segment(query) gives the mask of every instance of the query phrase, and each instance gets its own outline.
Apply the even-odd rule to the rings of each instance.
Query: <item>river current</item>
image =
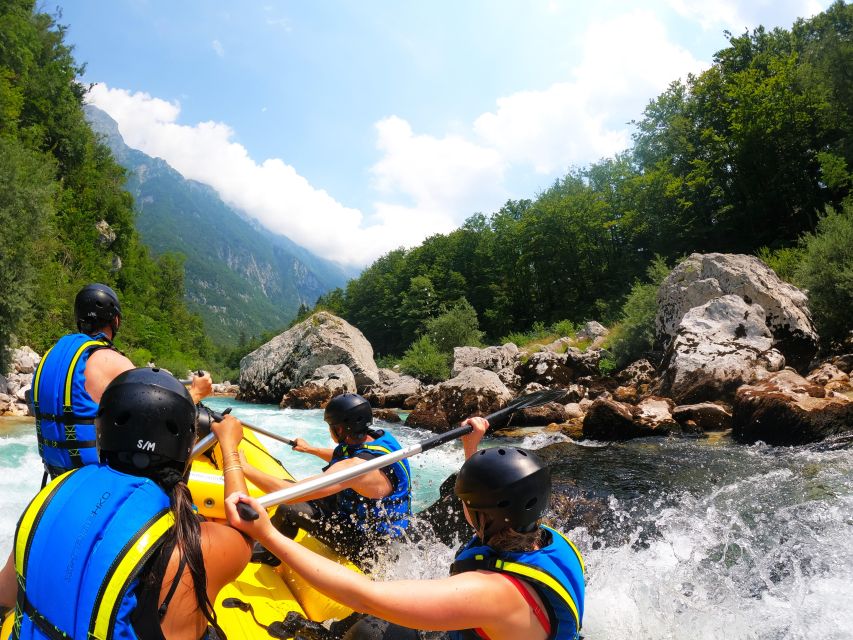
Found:
[[[573,442],[561,435],[537,435],[526,438],[520,445],[545,450],[561,461],[554,469],[558,492],[567,486],[591,505],[584,519],[560,522],[562,510],[554,509],[555,524],[572,538],[583,553],[588,571],[584,636],[587,640],[632,638],[721,639],[853,638],[853,451],[846,442],[790,448],[736,445],[723,435],[701,440],[645,439],[616,444]],[[17,518],[40,484],[41,474],[31,419],[3,419],[0,430],[0,555],[8,555]],[[331,444],[321,411],[294,411],[215,398],[205,402],[217,411],[232,405],[238,418],[289,437],[302,437],[315,444]],[[412,458],[416,512],[437,499],[441,482],[459,467],[463,458],[460,444],[453,442]],[[399,561],[380,570],[382,578],[436,577],[445,575],[454,550],[438,541],[424,540],[401,549]],[[268,447],[297,479],[318,472],[323,462],[262,436]],[[404,426],[383,424],[406,446],[425,438],[424,433]]]

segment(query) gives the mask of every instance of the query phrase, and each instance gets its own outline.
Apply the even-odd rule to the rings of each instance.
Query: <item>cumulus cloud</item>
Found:
[[[413,134],[407,122],[390,118],[378,125],[383,158],[372,168],[380,187],[391,185],[420,202],[428,200],[437,187],[446,187],[445,193],[454,193],[454,181],[458,179],[467,185],[489,184],[495,194],[505,174],[514,167],[527,166],[542,174],[560,174],[573,165],[584,165],[623,150],[631,144],[628,121],[639,116],[647,101],[662,91],[672,80],[703,69],[708,65],[671,41],[662,22],[649,11],[636,10],[627,14],[591,25],[584,36],[582,58],[568,79],[541,90],[521,91],[497,100],[495,110],[479,115],[471,125],[469,142],[457,137],[439,138]],[[445,164],[437,170],[419,166],[421,159],[440,160]],[[464,158],[466,165],[457,167],[455,161]]]
[[[223,46],[220,41],[215,39],[211,43],[214,51],[218,57],[223,58],[225,55],[225,51]]]
[[[275,157],[256,163],[244,147],[234,141],[234,131],[225,123],[209,121],[192,125],[178,124],[181,104],[100,84],[93,86],[88,99],[116,119],[127,145],[164,159],[184,176],[213,186],[226,202],[248,213],[274,232],[280,233],[320,255],[347,264],[364,265],[393,248],[418,244],[428,235],[450,231],[475,212],[494,212],[507,198],[531,194],[512,194],[507,186],[508,174],[519,168],[531,168],[549,177],[562,174],[569,166],[586,164],[624,149],[630,143],[627,121],[638,116],[647,100],[664,89],[672,79],[700,69],[704,64],[671,42],[661,22],[649,12],[639,10],[592,26],[585,34],[582,57],[568,78],[544,89],[522,91],[497,99],[495,110],[484,113],[452,135],[436,136],[416,133],[407,121],[397,116],[384,117],[375,124],[378,159],[370,169],[376,200],[367,213],[344,205],[323,190],[314,188],[294,167]]]
[[[115,119],[127,144],[152,156],[163,158],[185,177],[212,185],[226,202],[250,214],[272,231],[286,235],[296,242],[325,257],[347,264],[363,265],[396,246],[417,244],[427,234],[452,228],[445,216],[423,211],[420,220],[407,220],[410,210],[385,206],[377,207],[376,223],[367,224],[359,210],[344,206],[323,190],[315,188],[291,166],[276,158],[257,163],[251,159],[243,146],[233,141],[234,131],[223,123],[208,121],[191,126],[179,124],[180,105],[139,92],[134,93],[97,84],[90,91],[88,100]]]
[[[717,0],[713,3],[702,0],[668,0],[668,5],[680,15],[698,23],[705,29],[727,29],[736,34],[740,33],[745,29],[751,29],[761,25],[771,28],[777,26],[788,27],[798,17],[808,18],[825,9],[830,3],[826,0]]]

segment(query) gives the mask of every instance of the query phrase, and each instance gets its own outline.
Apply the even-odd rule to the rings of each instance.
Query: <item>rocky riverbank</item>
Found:
[[[599,367],[606,354],[600,346],[608,330],[597,322],[588,322],[576,336],[566,336],[532,351],[510,344],[482,348],[456,347],[451,379],[430,386],[394,370],[377,368],[371,345],[356,327],[329,313],[319,312],[242,359],[238,399],[277,403],[284,407],[321,408],[336,394],[356,391],[368,397],[375,408],[411,409],[407,425],[442,433],[468,415],[493,413],[515,396],[548,387],[566,391],[561,401],[521,412],[513,418],[513,425],[550,425],[577,439],[618,440],[649,436],[702,435],[706,432],[729,429],[738,441],[792,444],[811,442],[853,429],[853,403],[849,396],[853,354],[815,361],[819,341],[808,310],[806,293],[779,279],[775,273],[754,256],[723,254],[693,254],[672,271],[659,289],[656,328],[657,352],[605,376]]]

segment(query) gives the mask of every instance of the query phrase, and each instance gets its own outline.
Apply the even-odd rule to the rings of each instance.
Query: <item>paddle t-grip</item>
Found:
[[[246,503],[242,502],[238,502],[236,507],[239,516],[244,520],[249,521],[253,521],[258,519],[259,515],[257,511],[250,505]]]

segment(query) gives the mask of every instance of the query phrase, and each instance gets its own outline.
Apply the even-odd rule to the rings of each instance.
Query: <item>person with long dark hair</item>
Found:
[[[583,560],[577,548],[561,533],[540,523],[540,518],[547,507],[551,489],[550,471],[534,453],[510,446],[476,450],[489,424],[483,417],[466,420],[475,430],[462,439],[467,459],[460,470],[455,487],[466,518],[476,534],[459,550],[447,578],[432,580],[402,580],[378,582],[313,553],[278,532],[257,500],[239,493],[226,498],[226,511],[231,525],[252,536],[320,592],[361,613],[370,614],[347,631],[344,640],[405,640],[421,637],[418,630],[445,631],[452,640],[484,639],[497,640],[564,640],[577,638],[582,623],[584,604]],[[243,521],[236,510],[238,502],[249,503],[260,515],[256,521]]]
[[[14,559],[18,585],[0,584],[0,605],[15,605],[14,639],[47,638],[135,638],[139,640],[195,640],[208,637],[225,637],[217,623],[212,603],[223,586],[237,578],[250,559],[251,547],[244,535],[224,524],[199,521],[187,486],[191,451],[196,439],[197,409],[185,386],[164,370],[141,368],[123,372],[105,388],[95,420],[99,464],[90,464],[62,475],[46,486],[26,508],[15,533]],[[223,451],[224,492],[247,491],[237,450],[243,431],[238,419],[228,416],[212,426]]]

